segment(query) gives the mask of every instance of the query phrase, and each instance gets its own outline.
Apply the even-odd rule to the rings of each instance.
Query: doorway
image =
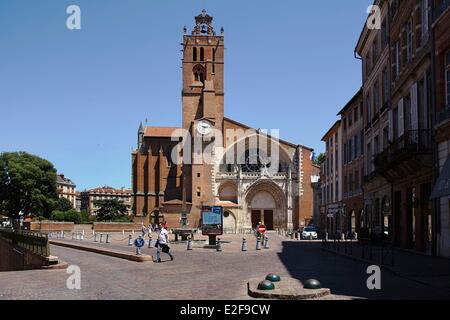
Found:
[[[265,225],[267,230],[274,230],[273,219],[273,210],[264,210],[264,215],[263,224]]]
[[[252,228],[255,229],[258,225],[259,222],[261,222],[261,211],[259,210],[252,210],[251,215]]]

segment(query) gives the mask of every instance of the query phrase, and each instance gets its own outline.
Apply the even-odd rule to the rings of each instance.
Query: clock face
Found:
[[[203,120],[203,121],[198,122],[197,126],[197,130],[199,134],[204,135],[206,135],[210,133],[212,129],[212,127],[210,123],[206,121]]]

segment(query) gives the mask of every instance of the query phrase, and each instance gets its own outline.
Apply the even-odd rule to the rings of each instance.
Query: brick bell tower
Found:
[[[187,28],[184,27],[182,69],[183,77],[182,96],[183,128],[190,131],[192,139],[192,150],[191,154],[192,164],[183,166],[184,177],[183,182],[184,190],[183,198],[188,202],[192,203],[191,215],[189,219],[191,223],[200,219],[201,205],[214,205],[214,199],[212,189],[212,165],[195,163],[193,158],[198,157],[198,150],[194,150],[194,139],[197,139],[197,145],[204,149],[211,146],[214,141],[211,132],[212,127],[223,132],[224,102],[224,44],[223,27],[220,35],[216,35],[212,24],[213,18],[204,11],[195,18],[195,26],[191,34],[187,34]]]

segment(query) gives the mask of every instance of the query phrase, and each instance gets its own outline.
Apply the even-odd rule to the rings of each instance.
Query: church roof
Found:
[[[153,137],[160,138],[158,137],[170,138],[174,132],[176,130],[181,128],[175,127],[161,127],[147,126],[146,128],[145,126],[145,131],[144,136],[147,137]]]
[[[314,149],[303,145],[298,144],[294,144],[285,140],[281,139],[278,139],[279,142],[287,145],[293,148],[295,148],[298,146],[305,149],[312,151],[314,151]],[[234,120],[227,117],[224,117],[224,120],[232,123],[241,127],[245,129],[255,129],[244,124]],[[270,135],[267,136],[270,138]],[[262,132],[261,134],[263,134]]]

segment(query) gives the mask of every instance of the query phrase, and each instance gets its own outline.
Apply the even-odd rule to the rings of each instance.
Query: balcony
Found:
[[[397,181],[414,175],[425,170],[431,170],[432,166],[432,160],[431,143],[430,130],[412,130],[410,131],[406,131],[404,135],[393,142],[389,147],[379,154],[375,156],[374,163],[376,172],[380,174],[390,181]]]

